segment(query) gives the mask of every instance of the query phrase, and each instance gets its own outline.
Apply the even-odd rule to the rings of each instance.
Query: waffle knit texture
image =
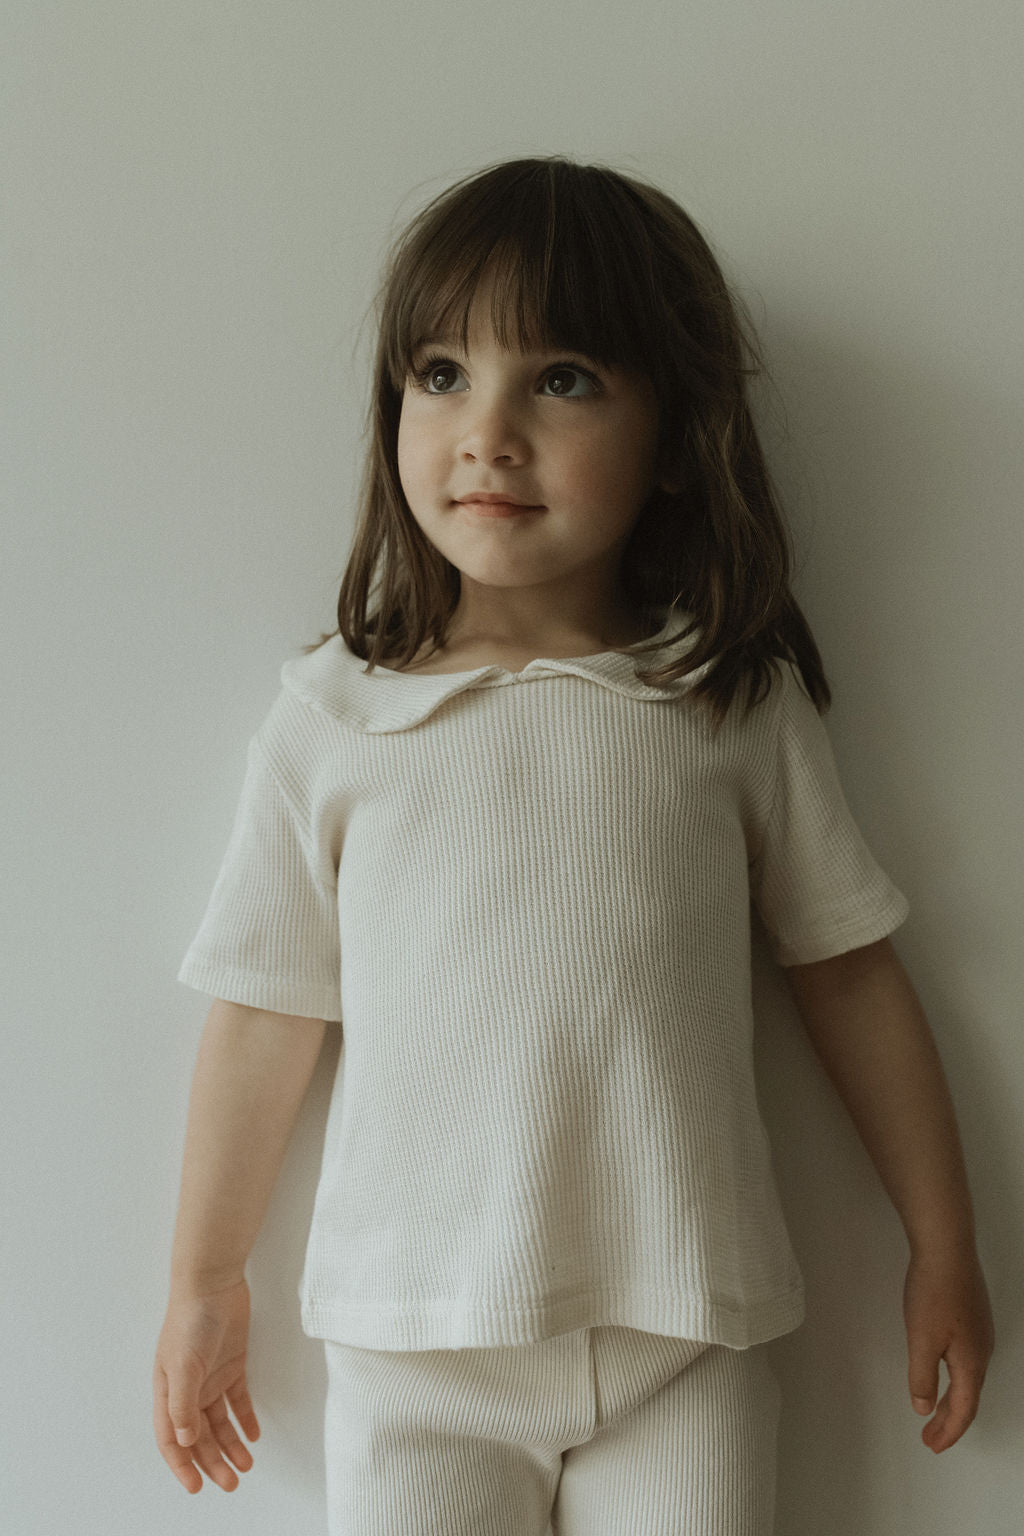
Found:
[[[203,919],[178,972],[179,981],[225,1001],[341,1023],[342,1039],[300,1292],[307,1334],[376,1349],[418,1350],[528,1344],[581,1326],[614,1325],[742,1348],[796,1328],[803,1317],[803,1285],[784,1222],[754,1088],[751,980],[752,906],[782,966],[815,961],[882,939],[905,918],[908,904],[868,851],[843,796],[823,723],[788,662],[753,710],[736,703],[719,731],[691,693],[699,673],[657,688],[637,682],[633,658],[620,652],[532,661],[517,673],[495,664],[445,676],[373,670],[337,637],[282,665],[280,691],[253,738],[232,831]],[[658,640],[678,634],[681,615],[670,609]]]

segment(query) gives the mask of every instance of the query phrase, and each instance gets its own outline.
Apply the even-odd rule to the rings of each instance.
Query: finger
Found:
[[[234,1491],[238,1485],[238,1477],[234,1469],[222,1457],[214,1434],[204,1412],[199,1438],[192,1450],[194,1458],[209,1478],[225,1491]]]
[[[243,1431],[250,1440],[258,1439],[261,1432],[252,1401],[243,1378],[238,1382],[226,1389],[225,1395],[230,1406]]]
[[[194,1494],[201,1491],[203,1484],[203,1480],[200,1472],[189,1457],[189,1453],[181,1447],[172,1447],[170,1451],[163,1451],[165,1460],[177,1479],[189,1494]],[[183,1458],[180,1462],[174,1459],[174,1451]]]
[[[212,1432],[221,1452],[240,1471],[249,1470],[253,1463],[252,1455],[240,1439],[234,1425],[229,1417],[223,1400],[219,1400],[206,1409]]]
[[[198,1469],[193,1463],[191,1451],[178,1445],[171,1439],[159,1446],[161,1455],[177,1479],[189,1493],[197,1493],[202,1489],[203,1479]]]

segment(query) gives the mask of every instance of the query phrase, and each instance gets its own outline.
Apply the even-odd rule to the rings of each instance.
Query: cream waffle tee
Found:
[[[223,864],[177,979],[212,996],[264,1009],[339,1022],[343,1033],[300,1292],[304,1332],[358,1346],[399,1351],[513,1345],[604,1323],[742,1348],[795,1328],[803,1317],[803,1287],[779,1203],[752,1073],[751,904],[782,966],[816,961],[883,938],[905,918],[908,904],[867,850],[843,797],[823,724],[789,664],[749,714],[737,702],[717,735],[688,678],[659,688],[638,683],[627,653],[533,660],[518,673],[493,664],[443,676],[373,670],[337,637],[281,667],[281,690],[248,745],[247,769]],[[658,640],[678,632],[682,618],[671,610]]]

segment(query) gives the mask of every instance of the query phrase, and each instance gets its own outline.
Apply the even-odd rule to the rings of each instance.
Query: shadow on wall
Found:
[[[888,1536],[892,1530],[933,1530],[935,1515],[946,1506],[955,1521],[956,1455],[1015,1457],[1021,1428],[1019,1396],[998,1356],[988,1378],[979,1418],[959,1444],[937,1458],[919,1440],[924,1423],[910,1407],[902,1295],[908,1252],[902,1226],[842,1104],[815,1055],[761,932],[754,943],[755,1053],[759,1097],[788,1226],[807,1288],[806,1320],[799,1330],[768,1343],[769,1357],[783,1391],[776,1530],[798,1536]],[[969,1123],[978,1097],[997,1107],[1004,1096],[978,1062],[948,1073],[962,1124]],[[980,1253],[991,1291],[1001,1352],[1009,1342],[999,1293],[1019,1295],[1020,1276],[1008,1287],[997,1256],[988,1249],[982,1202],[977,1200]],[[1001,1187],[1008,1164],[973,1157],[968,1143],[968,1165],[973,1189]],[[949,1526],[985,1536],[1015,1528],[997,1506],[989,1520],[974,1501],[968,1523]],[[1021,1221],[1009,1221],[999,1232],[1020,1232]],[[940,1367],[940,1395],[947,1387],[945,1368]]]
[[[755,1054],[759,1097],[787,1223],[806,1286],[806,1320],[800,1328],[768,1345],[770,1361],[782,1388],[776,1528],[793,1536],[862,1536],[891,1526],[872,1523],[873,1399],[883,1378],[891,1394],[903,1390],[904,1362],[901,1299],[904,1241],[901,1227],[839,1099],[818,1062],[761,933],[754,942]]]
[[[324,1508],[319,1528],[326,1529],[323,1415],[327,1378],[322,1342],[304,1335],[298,1293],[319,1175],[328,1110],[342,1043],[342,1025],[328,1021],[320,1057],[296,1123],[281,1172],[248,1266],[253,1305],[249,1365],[249,1384],[264,1437],[252,1448],[258,1463],[273,1435],[275,1459],[297,1486],[308,1492],[309,1505]]]
[[[1007,855],[1019,817],[1019,712],[1005,706],[1019,695],[1019,586],[1018,400],[995,391],[978,358],[951,359],[910,311],[886,342],[807,326],[804,302],[777,293],[767,299],[774,326],[760,329],[785,408],[772,393],[754,411],[798,547],[797,590],[819,642],[837,702],[827,721],[850,805],[870,847],[911,901],[911,919],[894,936],[932,1025],[960,1121],[977,1218],[979,1250],[992,1296],[998,1342],[977,1421],[958,1445],[936,1458],[919,1442],[922,1423],[908,1405],[902,1296],[908,1249],[901,1225],[835,1091],[817,1061],[762,937],[755,942],[756,1058],[760,1098],[788,1223],[808,1292],[804,1327],[768,1345],[783,1391],[777,1530],[791,1536],[878,1536],[931,1529],[936,1519],[977,1536],[1018,1529],[1019,1511],[1006,1508],[1006,1469],[1017,1459],[1020,1437],[1021,1206],[1013,1097],[1017,1008],[1023,980],[1018,932],[1023,893],[1019,861]],[[993,1461],[989,1508],[983,1467],[965,1468],[966,1458]],[[798,576],[811,554],[815,568],[805,596]],[[999,465],[1014,477],[1002,489]]]

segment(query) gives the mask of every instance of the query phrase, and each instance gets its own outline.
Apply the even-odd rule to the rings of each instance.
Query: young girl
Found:
[[[752,1073],[751,909],[788,976],[802,1018],[894,1201],[910,1242],[905,1299],[910,1397],[933,1452],[952,1446],[975,1416],[993,1332],[953,1110],[926,1020],[888,938],[908,907],[863,843],[844,800],[820,716],[830,699],[818,650],[789,587],[787,539],[745,395],[760,357],[703,236],[674,200],[632,176],[554,156],[493,165],[435,198],[397,243],[380,293],[370,452],[356,537],[338,601],[338,630],[283,664],[281,691],[249,745],[246,780],[223,865],[178,979],[213,996],[194,1076],[169,1300],[154,1369],[155,1437],[184,1488],[233,1487],[252,1461],[227,1411],[251,1440],[260,1432],[245,1382],[249,1295],[244,1270],[329,1021],[342,1025],[342,1043],[301,1290],[303,1329],[326,1342],[326,1484],[331,1536],[544,1536],[767,1536],[772,1528],[778,1390],[762,1344],[801,1323],[803,1290],[778,1201]],[[941,1357],[950,1385],[937,1403]]]

